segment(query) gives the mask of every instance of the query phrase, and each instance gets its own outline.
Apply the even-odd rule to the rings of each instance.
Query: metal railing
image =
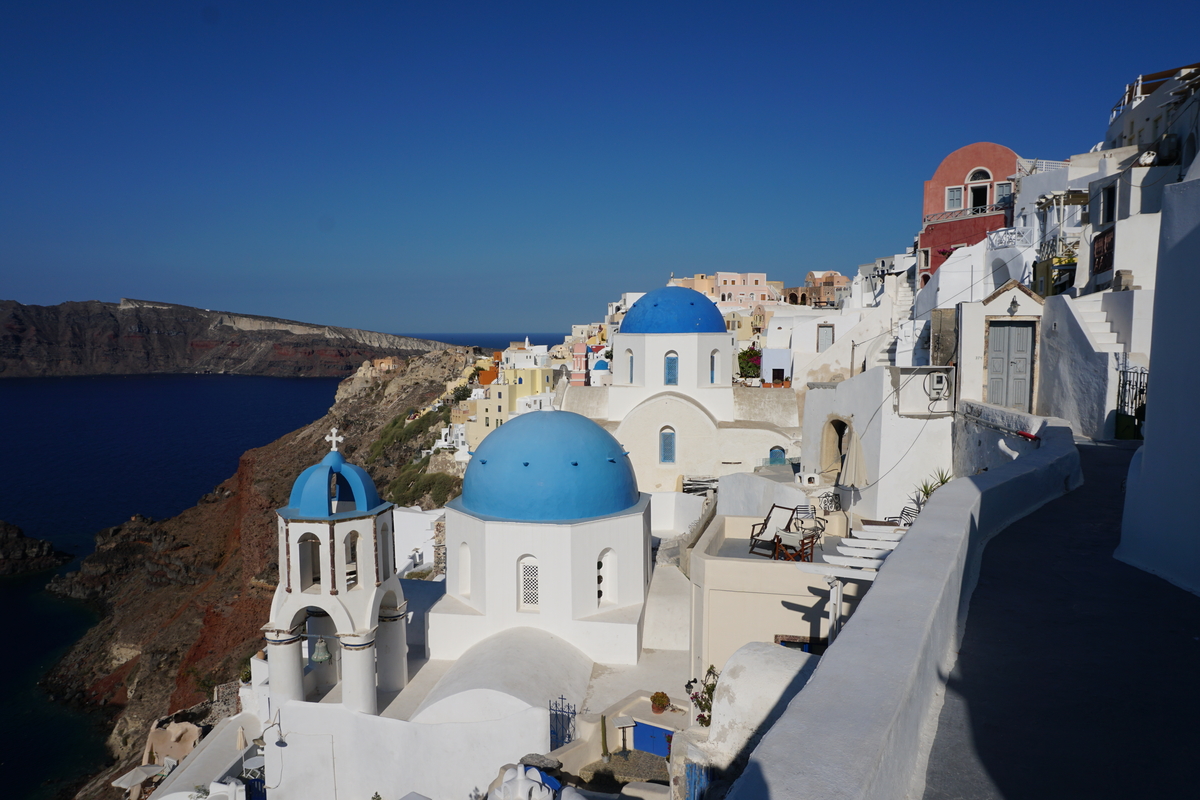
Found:
[[[1027,176],[1039,172],[1045,172],[1055,170],[1064,169],[1069,166],[1069,161],[1054,161],[1038,159],[1030,159],[1018,158],[1017,161],[1019,174]]]
[[[1002,202],[983,206],[977,206],[927,215],[923,219],[923,223],[940,222],[1004,212],[1008,210],[1013,206],[1011,200],[1006,200]]]
[[[1009,227],[987,233],[988,249],[992,250],[1013,247],[1033,247],[1033,228],[1025,227]]]

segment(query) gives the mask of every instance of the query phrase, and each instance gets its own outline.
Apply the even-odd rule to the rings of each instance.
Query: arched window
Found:
[[[539,608],[539,568],[537,559],[533,556],[524,556],[518,560],[518,609],[522,611],[529,611],[536,612]]]
[[[664,361],[664,385],[678,385],[679,381],[678,376],[678,364],[679,360],[677,352],[671,351],[666,354]]]
[[[808,305],[808,301],[807,294],[805,293],[800,295],[799,305]]]
[[[471,552],[469,546],[466,542],[461,542],[458,549],[458,594],[463,597],[470,597],[471,591]]]
[[[719,350],[713,350],[710,354],[710,384],[716,384],[717,373],[718,369],[718,360]]]
[[[597,565],[597,606],[615,605],[617,601],[617,581],[616,570],[617,564],[615,551],[610,548],[603,551],[598,558]]]
[[[311,533],[306,533],[299,538],[297,548],[300,590],[305,591],[314,586],[314,591],[319,591],[321,584],[320,553],[320,543],[316,535]]]
[[[968,178],[968,182],[987,181],[991,181],[991,174],[985,169],[977,169],[972,172]]]
[[[359,547],[361,536],[357,531],[351,531],[345,541],[346,577],[346,588],[349,589],[356,587],[359,582],[359,568],[358,561]]]
[[[674,463],[676,450],[675,431],[670,427],[664,427],[660,432],[660,463]]]
[[[775,446],[769,449],[769,463],[773,465],[779,465],[786,464],[786,457],[784,448],[779,446]]]
[[[631,350],[626,349],[626,353],[628,364],[628,382],[631,386],[634,382],[634,356]]]

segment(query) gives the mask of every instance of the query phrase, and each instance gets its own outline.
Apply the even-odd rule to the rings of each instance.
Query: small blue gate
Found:
[[[706,765],[691,763],[686,763],[685,770],[687,785],[687,800],[702,800],[711,780],[711,769]]]
[[[576,706],[566,701],[565,697],[561,695],[559,699],[549,701],[550,747],[552,751],[572,741],[575,734],[575,728]]]
[[[637,723],[634,729],[634,749],[663,757],[669,757],[671,740],[673,731],[666,729],[641,723]]]

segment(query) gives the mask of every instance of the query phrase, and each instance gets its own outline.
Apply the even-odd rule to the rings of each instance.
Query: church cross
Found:
[[[339,444],[344,441],[345,437],[338,435],[338,428],[333,427],[330,434],[324,437],[324,440],[331,443],[331,450],[337,453]]]

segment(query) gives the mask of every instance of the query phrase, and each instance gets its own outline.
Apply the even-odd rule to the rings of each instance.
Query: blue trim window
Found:
[[[710,384],[716,384],[716,367],[717,355],[715,351],[710,354]]]
[[[628,382],[632,385],[634,382],[634,357],[631,351],[627,351],[628,353],[629,371],[629,378]]]
[[[664,365],[664,385],[678,385],[678,355],[671,353],[665,356]]]
[[[675,432],[670,428],[664,428],[660,433],[660,463],[675,463]]]

